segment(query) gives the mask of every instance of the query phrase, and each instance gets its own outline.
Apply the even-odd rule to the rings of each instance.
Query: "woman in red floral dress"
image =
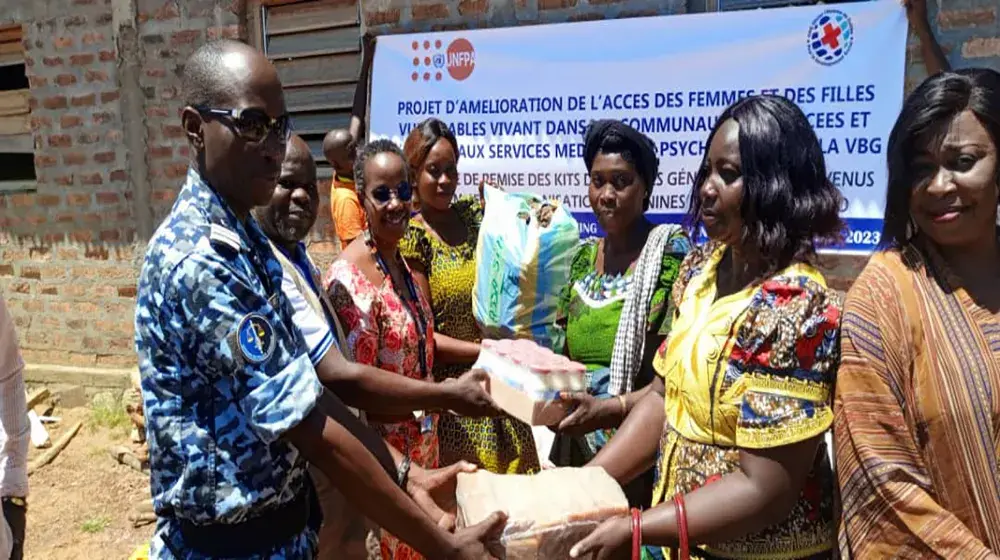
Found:
[[[412,378],[432,382],[433,352],[433,315],[431,307],[417,287],[398,249],[409,223],[412,193],[402,153],[392,141],[380,140],[366,145],[355,166],[355,178],[360,198],[368,216],[369,230],[349,245],[338,260],[330,268],[324,281],[356,361]],[[427,469],[438,468],[437,415],[428,411],[398,416],[367,415],[369,424],[391,445],[406,455],[414,465]],[[383,531],[381,541],[382,555],[385,560],[405,560],[422,558],[417,552]]]

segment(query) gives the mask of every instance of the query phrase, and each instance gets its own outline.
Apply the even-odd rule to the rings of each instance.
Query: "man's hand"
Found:
[[[490,417],[499,415],[501,412],[483,384],[489,384],[489,376],[485,371],[477,369],[468,371],[456,380],[450,380],[442,383],[448,394],[447,403],[448,409],[462,416],[475,417]]]
[[[456,552],[448,558],[456,560],[494,560],[501,557],[501,553],[491,553],[489,544],[497,540],[504,527],[507,518],[503,513],[495,512],[482,522],[469,528],[458,531],[455,535]]]
[[[599,429],[616,427],[622,419],[620,402],[616,399],[599,399],[585,392],[560,393],[559,401],[572,412],[557,425],[550,428],[554,431],[574,436],[581,436]]]
[[[927,5],[926,0],[901,0],[901,4],[906,8],[907,18],[909,25],[916,30],[920,25],[929,25]]]
[[[455,496],[457,484],[457,475],[461,472],[471,473],[477,470],[476,465],[464,461],[439,469],[427,470],[411,464],[406,490],[407,494],[419,505],[424,512],[442,528],[449,531],[453,531],[456,523],[457,505]]]
[[[591,558],[595,560],[616,560],[629,558],[629,545],[631,541],[631,520],[627,517],[617,517],[605,521],[590,534],[574,546],[570,552],[570,558]]]

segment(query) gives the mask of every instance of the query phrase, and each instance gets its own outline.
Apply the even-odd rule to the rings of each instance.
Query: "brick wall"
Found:
[[[36,192],[0,195],[0,287],[14,315],[28,364],[54,364],[90,368],[114,368],[134,366],[132,321],[136,280],[145,239],[172,204],[188,159],[187,145],[179,129],[179,75],[186,57],[200,42],[217,37],[246,37],[245,2],[235,0],[4,0],[0,13],[0,24],[18,22],[24,25],[27,69],[31,87],[38,187]],[[704,11],[709,0],[364,0],[364,24],[378,33],[389,33],[506,26]],[[932,5],[932,23],[953,66],[981,65],[1000,69],[1000,36],[995,3],[988,0],[943,0]],[[327,210],[324,204],[313,245],[321,262],[327,262],[336,251],[329,243]],[[865,261],[861,259],[835,259],[830,265],[837,286],[846,287]],[[911,44],[907,81],[911,87],[924,77],[918,50]]]

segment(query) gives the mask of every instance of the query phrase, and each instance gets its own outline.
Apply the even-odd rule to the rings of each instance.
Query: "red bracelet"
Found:
[[[641,533],[641,526],[642,522],[640,509],[636,508],[630,508],[631,518],[632,542],[632,560],[641,560],[641,542],[642,538]]]
[[[679,492],[673,499],[675,505],[678,529],[678,546],[679,560],[689,560],[690,556],[690,552],[686,512],[683,494]]]

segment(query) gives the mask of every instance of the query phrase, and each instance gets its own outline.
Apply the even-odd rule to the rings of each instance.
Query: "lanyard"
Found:
[[[402,272],[406,286],[410,296],[410,302],[403,302],[412,319],[417,325],[419,342],[418,349],[421,372],[424,379],[428,378],[427,363],[427,346],[426,333],[427,321],[420,306],[420,301],[416,287],[411,276],[404,265]],[[392,281],[390,270],[380,253],[373,247],[371,247],[373,256],[384,275]]]

